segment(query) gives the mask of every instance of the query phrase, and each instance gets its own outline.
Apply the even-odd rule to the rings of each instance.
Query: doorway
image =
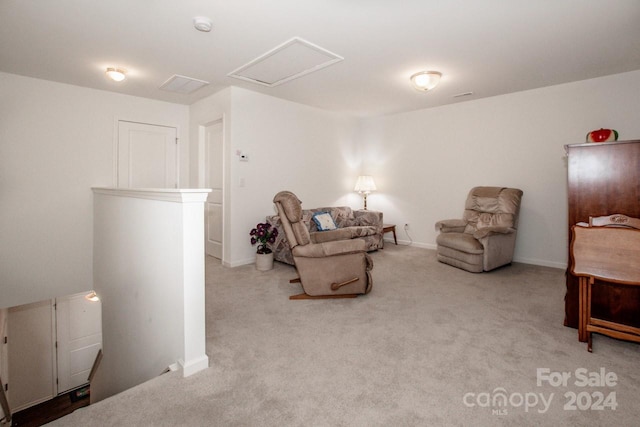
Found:
[[[117,167],[117,187],[122,188],[178,188],[178,148],[177,129],[173,127],[125,121],[119,120],[118,124],[117,153],[116,157]]]
[[[205,205],[205,250],[207,255],[222,260],[223,256],[223,223],[224,211],[223,207],[224,193],[223,189],[224,181],[224,143],[223,120],[221,119],[202,126],[204,141],[204,153],[205,157],[204,172],[204,187],[212,190],[208,195]]]
[[[102,344],[101,303],[87,298],[87,292],[81,293],[9,308],[6,312],[6,346],[8,382],[8,402],[12,412],[16,412],[50,400],[61,394],[87,385],[90,371]]]

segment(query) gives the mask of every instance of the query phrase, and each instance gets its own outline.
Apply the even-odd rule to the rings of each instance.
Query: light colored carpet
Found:
[[[563,326],[564,271],[516,263],[490,273],[471,274],[437,262],[434,251],[390,244],[374,254],[374,287],[370,295],[348,300],[289,301],[287,296],[301,292],[300,285],[287,283],[295,274],[294,268],[278,263],[271,272],[257,272],[253,266],[225,269],[210,258],[207,262],[206,296],[207,316],[207,348],[211,367],[186,379],[175,373],[167,374],[65,417],[53,424],[67,426],[106,425],[165,426],[384,426],[485,425],[601,425],[636,426],[640,417],[640,369],[640,346],[595,335],[593,355],[577,339],[577,331]],[[609,387],[576,386],[575,371],[599,372],[601,367],[617,375],[617,385]],[[616,410],[565,409],[573,392],[581,405],[597,400],[599,391],[605,396],[615,392]],[[537,385],[537,368],[572,374],[565,386]],[[505,406],[485,406],[486,399],[501,393],[511,399]],[[545,413],[542,401],[526,410],[520,397],[535,403],[534,396],[551,401]]]

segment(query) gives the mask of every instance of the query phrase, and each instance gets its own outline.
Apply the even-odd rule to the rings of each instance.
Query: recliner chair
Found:
[[[331,240],[332,236],[336,239],[345,239],[345,235],[338,230],[334,233],[330,231],[310,233],[307,225],[302,222],[302,206],[300,200],[290,191],[280,191],[273,199],[275,204],[293,256],[294,264],[298,273],[299,277],[290,282],[301,282],[304,294],[290,296],[290,299],[335,298],[352,298],[370,292],[372,285],[371,271],[373,267],[373,262],[365,250],[366,243],[361,239]]]
[[[470,190],[465,205],[465,210],[462,219],[443,220],[436,223],[436,230],[440,232],[436,240],[438,261],[472,272],[478,272],[489,271],[512,262],[516,239],[520,204],[523,193],[520,189],[499,187],[475,187]]]

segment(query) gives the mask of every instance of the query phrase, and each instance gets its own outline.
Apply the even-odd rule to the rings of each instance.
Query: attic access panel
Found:
[[[190,94],[209,84],[209,82],[193,78],[180,75],[174,75],[164,82],[159,88],[167,91],[185,94]]]
[[[295,37],[289,40],[228,74],[227,76],[270,87],[274,87],[324,68],[343,60],[344,58],[327,50],[298,37]]]

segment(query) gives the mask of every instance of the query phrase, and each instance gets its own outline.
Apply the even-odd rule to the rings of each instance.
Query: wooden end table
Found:
[[[396,225],[394,224],[383,224],[383,234],[387,233],[388,232],[392,232],[393,234],[395,244],[397,245],[396,229]]]

